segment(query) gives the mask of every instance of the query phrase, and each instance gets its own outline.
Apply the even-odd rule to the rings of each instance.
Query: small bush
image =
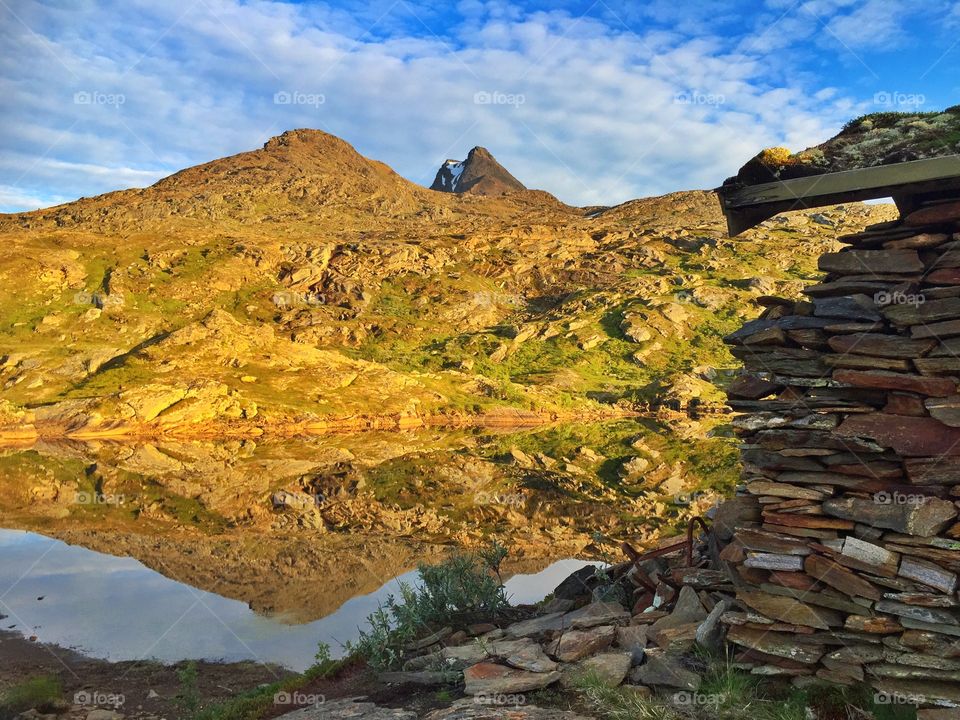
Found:
[[[418,570],[422,581],[419,588],[405,583],[400,583],[399,598],[391,595],[367,619],[367,629],[361,631],[358,641],[348,647],[348,651],[357,653],[366,659],[369,665],[379,670],[395,667],[401,662],[406,644],[459,616],[490,617],[510,606],[500,576],[500,565],[506,554],[504,547],[495,543],[491,548],[478,554],[457,553],[439,565],[419,565]]]
[[[759,161],[765,166],[773,168],[781,167],[790,163],[792,158],[792,154],[789,149],[782,147],[771,147],[763,150],[758,157]]]
[[[0,696],[0,720],[9,720],[24,711],[35,708],[42,712],[53,710],[62,697],[62,687],[56,678],[49,676],[40,676],[25,681],[6,690]]]
[[[200,707],[200,696],[198,684],[198,671],[196,662],[190,661],[182,668],[177,671],[177,676],[180,683],[180,688],[177,694],[176,699],[177,704],[187,717],[191,717],[195,715]]]

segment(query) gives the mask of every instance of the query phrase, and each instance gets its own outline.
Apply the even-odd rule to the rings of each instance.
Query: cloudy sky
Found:
[[[116,189],[146,185],[183,167],[261,146],[269,137],[294,127],[317,127],[347,139],[363,154],[384,161],[412,181],[429,184],[441,160],[464,157],[472,145],[484,145],[522,181],[575,204],[606,204],[681,189],[714,187],[763,146],[781,144],[797,150],[828,138],[850,117],[879,110],[935,110],[960,103],[960,3],[956,0],[772,0],[749,2],[654,0],[597,0],[540,2],[387,0],[343,0],[339,2],[274,2],[250,0],[0,0],[0,212],[32,209]]]

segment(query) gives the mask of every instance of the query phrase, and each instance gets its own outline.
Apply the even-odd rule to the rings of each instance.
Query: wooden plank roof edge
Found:
[[[723,186],[715,190],[728,223],[729,235],[734,236],[782,212],[800,209],[809,209],[846,202],[851,202],[950,189],[960,190],[960,154],[811,176],[749,186]]]

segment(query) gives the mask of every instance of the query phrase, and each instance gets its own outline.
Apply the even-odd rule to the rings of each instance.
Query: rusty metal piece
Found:
[[[690,518],[687,529],[687,566],[692,568],[693,560],[693,533],[695,525],[699,525],[702,529],[704,533],[709,533],[709,528],[705,519],[700,516],[695,516]]]
[[[644,589],[650,592],[656,592],[656,585],[647,573],[635,565],[633,568],[633,572],[629,576],[636,581]]]
[[[685,542],[676,543],[641,553],[637,552],[629,543],[623,542],[621,547],[630,562],[638,572],[638,577],[642,575],[641,582],[645,587],[650,587],[647,583],[652,583],[649,577],[638,566],[644,561],[671,554],[680,550],[686,545],[686,551],[687,567],[691,567],[693,563],[693,536],[695,526],[699,525],[704,532],[709,534],[709,528],[705,519],[700,516],[694,516],[689,520],[686,532]],[[669,585],[670,583],[662,579],[661,580]]]

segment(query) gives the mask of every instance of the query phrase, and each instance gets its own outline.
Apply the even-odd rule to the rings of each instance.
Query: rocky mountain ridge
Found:
[[[750,302],[763,293],[795,294],[837,232],[889,217],[889,207],[857,205],[776,218],[734,242],[726,238],[720,209],[710,193],[690,192],[633,201],[611,208],[575,209],[540,191],[519,190],[500,195],[433,192],[405,180],[381,163],[363,157],[344,141],[318,131],[296,129],[272,139],[261,149],[189,168],[142,190],[125,190],[52,208],[0,217],[0,343],[1,423],[7,435],[44,433],[110,436],[133,432],[186,434],[242,428],[263,432],[336,422],[475,417],[486,415],[543,418],[611,415],[656,406],[679,407],[720,398],[713,383],[735,364],[718,338],[754,312]]]
[[[525,186],[521,183],[500,164],[487,149],[479,146],[471,149],[464,161],[448,160],[441,166],[430,189],[433,190],[460,194],[467,193],[482,195],[500,195],[512,192],[526,190]]]

